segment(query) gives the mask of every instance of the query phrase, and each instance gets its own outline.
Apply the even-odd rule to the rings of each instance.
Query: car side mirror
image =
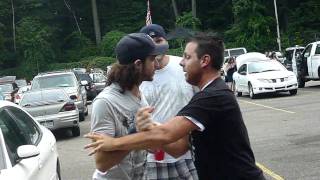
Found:
[[[88,85],[88,81],[84,80],[82,81],[80,81],[81,86],[87,86]]]
[[[76,100],[77,98],[77,96],[75,95],[71,95],[70,98],[72,100]]]
[[[248,74],[244,71],[245,72],[243,72],[238,73],[242,75],[246,75]]]
[[[17,152],[19,158],[21,159],[25,159],[37,156],[40,154],[40,150],[34,145],[22,145],[18,147]]]

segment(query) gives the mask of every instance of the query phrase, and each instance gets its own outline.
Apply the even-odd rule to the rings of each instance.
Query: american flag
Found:
[[[149,0],[147,0],[147,10],[146,21],[146,25],[148,25],[152,24],[152,20],[151,16],[150,5]]]

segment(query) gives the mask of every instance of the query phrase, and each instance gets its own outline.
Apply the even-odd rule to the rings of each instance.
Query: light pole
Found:
[[[277,26],[277,41],[279,50],[281,53],[281,41],[280,36],[279,23],[278,19],[277,6],[276,0],[274,0],[274,4],[275,14]]]

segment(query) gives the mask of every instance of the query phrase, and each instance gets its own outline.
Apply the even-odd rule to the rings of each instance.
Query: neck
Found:
[[[201,79],[199,83],[198,84],[199,89],[202,89],[205,85],[211,81],[216,79],[220,77],[220,71],[214,71],[210,70],[210,72],[206,72],[203,74]]]
[[[160,59],[158,61],[159,65],[159,69],[161,69],[165,67],[169,62],[169,56],[165,55]]]
[[[130,91],[133,95],[139,98],[140,98],[140,92],[139,87],[135,85]]]

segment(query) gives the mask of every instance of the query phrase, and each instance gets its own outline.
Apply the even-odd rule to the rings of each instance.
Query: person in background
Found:
[[[233,73],[237,71],[236,62],[234,57],[230,57],[227,63],[224,68],[225,68],[225,70],[226,76],[225,81],[231,90],[234,91],[234,84],[233,77]]]
[[[134,134],[116,138],[92,133],[84,136],[96,141],[85,146],[85,148],[92,148],[90,155],[102,151],[127,150],[137,149],[162,148],[167,152],[176,157],[185,153],[189,148],[189,144],[188,137],[191,132],[192,142],[195,147],[195,163],[200,180],[239,180],[243,179],[248,180],[265,180],[262,171],[256,166],[254,155],[251,148],[248,133],[241,114],[240,108],[232,91],[227,87],[225,83],[220,77],[220,70],[223,62],[224,42],[219,38],[206,35],[200,35],[194,37],[188,42],[184,51],[183,59],[180,63],[186,73],[186,79],[189,84],[198,86],[200,91],[194,95],[190,101],[177,115],[161,125],[156,125],[152,120],[153,107],[147,107],[139,109],[136,115],[137,127],[142,127],[146,130]]]
[[[125,36],[119,41],[115,49],[118,62],[113,65],[108,75],[107,87],[94,99],[92,108],[91,125],[91,131],[97,133],[103,134],[112,137],[119,137],[136,132],[135,123],[135,115],[138,109],[148,105],[143,95],[139,90],[139,86],[142,81],[152,81],[155,69],[155,57],[166,52],[169,45],[156,45],[149,35],[142,33],[133,33]],[[96,153],[95,157],[96,169],[93,175],[93,180],[139,180],[143,179],[145,169],[146,155],[146,151],[142,150],[136,150],[134,151],[120,151],[106,152],[100,151]]]
[[[170,118],[175,116],[190,100],[194,94],[192,86],[185,81],[185,74],[182,68],[179,64],[182,59],[181,57],[166,55],[161,55],[156,57],[158,63],[153,80],[154,81],[145,81],[140,85],[140,89],[146,98],[149,105],[154,107],[153,118],[157,123],[165,123]],[[151,180],[168,180],[173,179],[194,180],[198,180],[196,169],[190,151],[188,151],[183,155],[177,158],[171,156],[160,149],[152,153],[148,153],[147,159],[146,179]],[[152,24],[143,27],[140,32],[150,35],[157,44],[169,44],[166,38],[166,34],[162,26],[156,24]]]

